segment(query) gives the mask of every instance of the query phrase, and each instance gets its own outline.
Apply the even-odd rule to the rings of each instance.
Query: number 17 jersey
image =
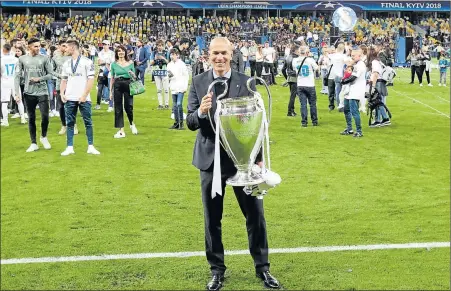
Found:
[[[18,63],[18,58],[12,55],[1,55],[1,88],[14,88],[14,83],[17,65]]]

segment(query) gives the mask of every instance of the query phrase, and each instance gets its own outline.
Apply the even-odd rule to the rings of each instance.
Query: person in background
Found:
[[[450,60],[446,58],[446,53],[444,49],[440,52],[439,65],[440,73],[439,86],[442,86],[446,87],[447,71],[450,66]]]
[[[354,65],[353,73],[349,78],[342,81],[341,84],[343,85],[347,84],[351,84],[350,91],[348,97],[344,102],[344,113],[347,127],[344,131],[339,134],[344,135],[352,135],[356,138],[360,138],[363,137],[359,108],[359,101],[365,98],[366,84],[366,67],[365,63],[361,60],[362,52],[361,48],[360,49],[352,50],[351,55]],[[354,133],[352,129],[352,119],[354,119],[356,126],[356,132]]]
[[[124,46],[119,46],[115,51],[115,60],[111,65],[110,101],[114,99],[115,125],[119,130],[113,137],[117,139],[125,137],[124,124],[124,118],[123,114],[124,108],[127,115],[132,133],[135,135],[139,133],[134,122],[133,109],[133,97],[130,93],[130,88],[129,86],[131,81],[132,75],[134,76],[135,69],[133,61],[128,59],[127,51]]]
[[[369,50],[368,60],[367,65],[368,70],[370,73],[370,83],[369,81],[370,88],[369,92],[372,93],[374,87],[381,96],[383,104],[386,104],[386,97],[388,96],[388,92],[386,84],[386,81],[382,79],[382,63],[379,58],[376,49],[372,46]],[[385,126],[392,124],[385,109],[381,104],[377,109],[377,112],[375,120],[370,126],[371,128]]]
[[[256,56],[258,48],[255,41],[249,41],[249,45],[248,49],[249,55],[248,53],[248,58],[252,77],[255,76],[256,70]],[[260,71],[261,72],[261,68]],[[260,74],[261,77],[261,73]]]
[[[232,70],[239,71],[237,72],[244,73],[243,58],[241,52],[235,43],[231,42],[231,43],[233,47],[233,52],[231,62],[231,66]]]
[[[245,72],[246,67],[248,60],[249,55],[248,42],[244,41],[242,41],[241,44],[240,52],[241,52],[243,59],[243,64],[242,71],[240,72]]]
[[[145,47],[143,46],[143,42],[140,40],[137,41],[137,46],[135,58],[135,68],[137,77],[142,83],[144,85],[145,74],[148,64],[149,59],[150,61],[150,54],[149,50]]]
[[[167,65],[169,62],[169,54],[164,48],[164,43],[162,40],[158,40],[156,44],[156,51],[153,52],[153,56],[151,58],[150,63],[152,66],[152,73],[154,76],[157,90],[157,94],[159,105],[157,109],[159,110],[164,109],[169,109],[169,80],[167,74]]]
[[[114,52],[110,50],[110,43],[107,39],[101,42],[103,46],[101,51],[99,52],[97,61],[99,66],[99,72],[97,80],[98,85],[97,86],[97,104],[95,108],[97,110],[99,110],[102,97],[103,95],[109,96],[109,81],[110,81],[109,77],[110,65],[114,60]],[[112,112],[112,103],[105,99],[103,103],[109,104],[108,112]]]
[[[60,87],[61,93],[61,98],[64,103],[67,125],[67,129],[66,133],[67,139],[67,147],[60,155],[67,156],[75,153],[73,145],[74,129],[78,108],[79,108],[85,125],[88,144],[87,154],[99,155],[100,153],[94,146],[90,92],[94,84],[95,69],[94,64],[89,58],[81,55],[79,42],[71,39],[67,42],[67,53],[71,56],[70,60],[66,61],[63,65],[61,73],[62,79]]]
[[[175,121],[173,125],[169,129],[176,129],[180,130],[184,129],[183,120],[183,98],[185,93],[188,89],[189,74],[187,68],[185,64],[180,58],[180,52],[176,49],[172,49],[170,52],[170,56],[171,60],[167,67],[169,78],[169,87],[171,91],[173,102],[173,109]]]
[[[317,103],[316,105],[317,99],[315,87],[315,73],[319,68],[314,59],[308,56],[309,49],[305,46],[301,46],[299,49],[299,57],[293,59],[293,68],[296,68],[297,72],[297,92],[300,100],[301,106],[301,127],[307,127],[308,122],[308,118],[307,103],[308,102],[310,109],[310,115],[313,126],[318,126]]]
[[[45,149],[51,149],[51,146],[47,138],[47,134],[49,121],[49,101],[47,83],[46,81],[51,79],[53,75],[53,66],[47,56],[39,55],[39,39],[35,38],[32,38],[28,40],[29,55],[20,56],[15,77],[15,91],[17,95],[20,90],[20,79],[23,71],[24,75],[24,90],[23,95],[27,109],[29,118],[28,121],[31,145],[25,152],[33,152],[38,150],[39,148],[36,141],[36,119],[35,112],[38,105],[41,113],[41,136],[40,141],[43,145]],[[16,100],[20,97],[16,96]]]
[[[265,42],[265,46],[262,51],[263,53],[263,65],[265,69],[266,72],[270,72],[271,76],[272,84],[276,86],[275,78],[275,74],[276,76],[274,65],[274,61],[276,58],[276,52],[274,48],[269,46],[269,42]]]
[[[293,67],[293,59],[297,58],[298,54],[299,46],[294,43],[291,47],[291,51],[285,60],[284,65],[282,69],[282,73],[287,81],[290,89],[290,97],[288,105],[288,111],[287,116],[295,117],[296,115],[294,105],[297,94],[297,68]]]
[[[322,47],[322,53],[318,61],[318,65],[320,66],[322,81],[322,89],[320,93],[323,94],[328,94],[328,74],[330,66],[330,60],[328,56],[328,52],[326,47]]]
[[[1,126],[9,126],[8,116],[9,114],[8,105],[11,100],[11,96],[14,96],[15,100],[13,100],[17,103],[20,115],[23,123],[25,123],[24,110],[23,104],[21,100],[19,92],[16,92],[15,81],[15,77],[17,66],[19,59],[14,56],[11,52],[11,45],[7,43],[2,46],[1,64],[2,62],[0,78],[1,76],[1,111],[2,115]]]
[[[423,55],[425,59],[424,60],[424,68],[426,76],[426,79],[428,83],[428,86],[431,87],[433,86],[430,80],[431,61],[431,57],[428,51],[428,47],[426,46],[425,45],[422,49]]]
[[[410,61],[411,73],[411,82],[408,84],[414,84],[415,73],[416,74],[417,74],[418,79],[420,78],[419,75],[419,65],[418,56],[417,52],[415,48],[412,48],[411,52],[409,54],[406,59],[406,60]]]

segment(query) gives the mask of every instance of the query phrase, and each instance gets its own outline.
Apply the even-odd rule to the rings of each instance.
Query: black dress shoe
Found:
[[[264,286],[267,288],[274,289],[280,289],[281,286],[280,285],[279,281],[272,275],[271,275],[269,271],[263,271],[265,272],[258,273],[255,275],[259,278],[264,282]]]
[[[219,289],[223,287],[224,279],[224,275],[222,274],[213,274],[211,279],[208,283],[206,287],[206,290],[211,291],[216,291],[221,290]]]
[[[179,123],[175,123],[168,129],[178,129],[179,125]]]

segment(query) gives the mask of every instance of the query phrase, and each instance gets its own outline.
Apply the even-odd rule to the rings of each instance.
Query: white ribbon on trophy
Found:
[[[211,125],[215,133],[215,150],[212,189],[211,195],[213,199],[218,195],[223,195],[222,190],[220,148],[222,146],[238,168],[237,174],[227,180],[227,184],[234,186],[244,186],[246,194],[257,196],[261,198],[266,194],[268,189],[274,187],[280,183],[281,179],[279,175],[271,171],[270,160],[269,126],[271,113],[271,95],[268,87],[264,80],[258,77],[252,77],[247,82],[247,88],[253,95],[249,100],[249,104],[254,103],[258,104],[258,109],[262,112],[260,128],[256,142],[252,149],[249,159],[255,162],[255,158],[260,150],[262,151],[262,168],[254,164],[250,167],[248,176],[243,169],[243,165],[238,166],[238,160],[224,133],[221,123],[220,115],[225,116],[229,116],[226,111],[221,100],[227,93],[228,87],[227,82],[223,80],[216,80],[209,85],[208,92],[210,92],[215,84],[220,83],[224,84],[226,88],[222,94],[217,97],[217,107],[214,116],[215,125],[214,127],[209,111],[208,113]],[[254,91],[250,88],[250,84],[253,79],[259,79],[266,87],[269,99],[269,115],[267,115],[263,99],[259,93]],[[228,100],[239,100],[239,98],[228,98]],[[246,112],[252,115],[253,112]],[[221,132],[223,134],[221,141]]]

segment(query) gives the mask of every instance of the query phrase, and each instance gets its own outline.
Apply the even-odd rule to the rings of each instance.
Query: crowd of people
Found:
[[[384,74],[393,64],[393,42],[397,27],[402,26],[407,27],[407,33],[415,33],[412,24],[405,20],[389,18],[385,19],[358,20],[353,37],[326,44],[327,33],[331,26],[324,17],[269,18],[266,22],[260,18],[239,21],[228,17],[203,18],[145,15],[141,17],[131,17],[115,15],[107,19],[104,15],[95,14],[90,17],[75,16],[67,19],[64,26],[49,29],[52,20],[51,15],[10,15],[2,18],[2,26],[5,32],[2,36],[2,60],[11,66],[2,66],[2,126],[8,126],[10,112],[24,124],[28,118],[31,146],[27,151],[37,151],[35,116],[35,109],[39,107],[41,114],[41,142],[45,148],[51,148],[46,136],[49,118],[59,116],[61,124],[60,135],[67,134],[68,148],[63,155],[74,153],[71,135],[79,133],[75,120],[77,107],[67,100],[78,102],[62,92],[76,90],[71,79],[86,78],[83,103],[90,102],[90,86],[96,86],[97,90],[94,109],[101,110],[101,105],[106,104],[108,112],[114,112],[114,127],[118,130],[112,137],[121,139],[126,136],[123,110],[127,116],[132,134],[138,134],[133,112],[133,97],[129,90],[130,83],[139,80],[144,86],[146,73],[150,73],[157,92],[159,110],[172,110],[171,116],[175,120],[170,129],[184,129],[184,95],[187,91],[189,79],[211,69],[210,58],[206,49],[200,49],[191,36],[204,31],[228,35],[233,51],[231,66],[233,70],[262,78],[270,85],[277,85],[277,76],[283,75],[286,80],[282,85],[290,88],[287,116],[296,116],[295,103],[296,97],[300,98],[302,127],[307,126],[307,103],[310,107],[312,126],[318,126],[316,103],[315,79],[322,79],[321,93],[329,96],[329,110],[333,111],[336,107],[345,113],[347,128],[342,134],[352,134],[357,137],[363,136],[359,112],[365,111],[366,95],[361,93],[367,91],[371,97],[377,91],[379,103],[374,106],[374,120],[369,127],[383,127],[391,124],[386,104],[390,82]],[[431,64],[430,47],[438,52],[440,72],[439,86],[446,86],[446,73],[449,66],[449,52],[439,43],[426,39],[422,46],[416,46],[407,58],[410,63],[413,83],[415,74],[421,87],[424,73],[429,86],[433,86],[430,76]],[[93,146],[91,112],[85,107],[79,106],[86,128],[91,153],[99,153]],[[263,43],[258,39],[242,39],[239,34],[248,31],[259,32],[260,28],[275,33],[275,37]],[[449,32],[449,20],[437,20],[432,32],[439,30],[441,37]],[[357,126],[355,134],[350,126],[351,117],[355,120]],[[86,68],[83,74],[77,75],[77,69]]]

